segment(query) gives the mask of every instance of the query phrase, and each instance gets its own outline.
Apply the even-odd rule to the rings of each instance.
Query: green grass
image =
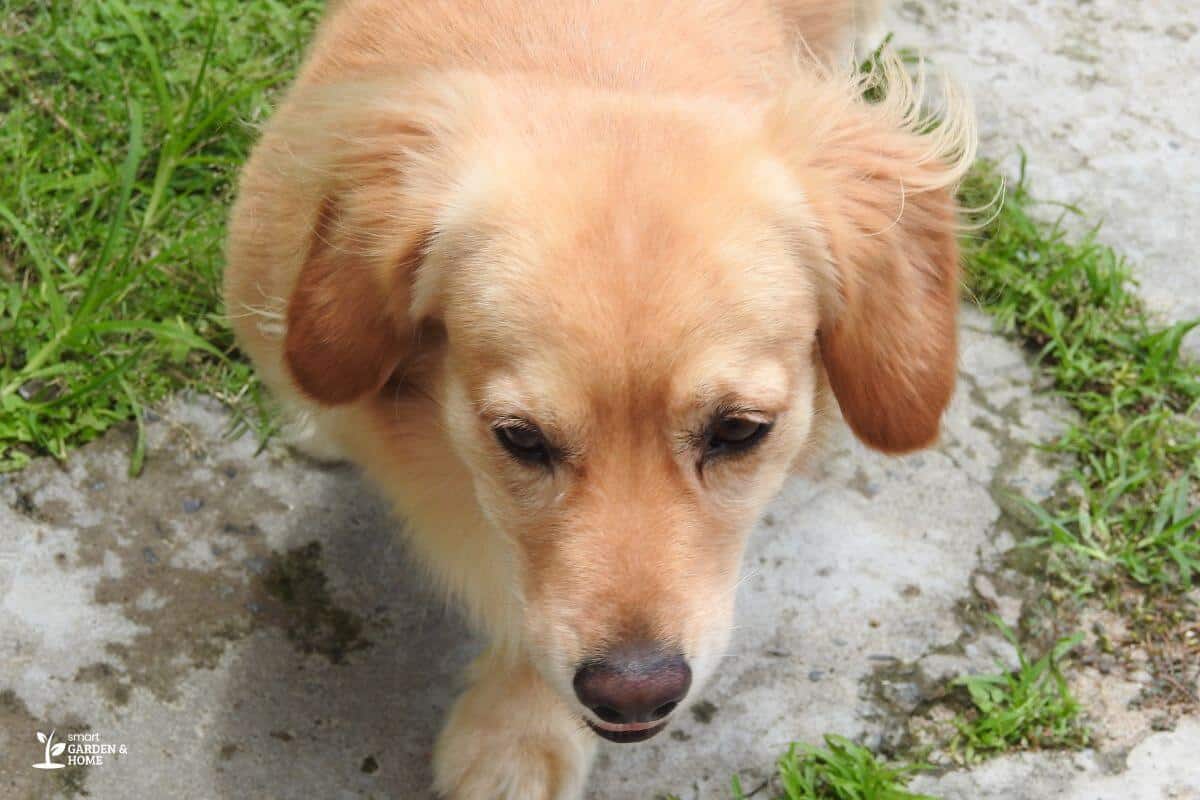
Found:
[[[232,354],[232,336],[218,309],[223,229],[234,178],[275,89],[292,74],[322,4],[313,0],[290,2],[222,0],[188,3],[151,0],[0,2],[0,223],[0,471],[16,469],[41,453],[60,457],[177,389],[192,387],[216,394],[240,408],[252,408],[257,391],[247,364]],[[136,473],[141,461],[140,438],[130,466]]]
[[[774,800],[934,800],[926,796],[909,793],[906,788],[909,779],[924,768],[912,765],[888,765],[880,762],[870,750],[839,736],[825,735],[825,748],[802,744],[793,744],[777,763],[776,781],[782,793],[773,795]],[[745,800],[748,796],[743,790],[739,779],[735,776],[732,782],[733,800]]]
[[[1196,586],[1200,565],[1200,366],[1181,357],[1181,340],[1200,320],[1163,325],[1151,318],[1138,298],[1128,264],[1111,248],[1098,243],[1093,232],[1078,238],[1067,235],[1062,222],[1076,210],[1059,207],[1058,222],[1044,223],[1037,217],[1056,210],[1033,199],[1022,175],[1008,190],[1003,207],[980,212],[993,217],[965,240],[965,263],[970,291],[1002,329],[1023,340],[1054,380],[1054,389],[1078,412],[1079,420],[1055,447],[1073,456],[1078,465],[1067,488],[1049,508],[1032,507],[1040,533],[1029,545],[1044,548],[1052,572],[1082,593],[1125,579],[1143,587],[1182,592]],[[965,182],[961,192],[966,206],[982,208],[996,195],[1001,180],[993,166],[981,162]]]
[[[1014,749],[1039,749],[1083,747],[1089,743],[1089,734],[1080,717],[1081,706],[1071,693],[1062,672],[1063,661],[1082,639],[1081,634],[1059,640],[1039,659],[1031,660],[1024,651],[1013,632],[996,618],[992,620],[1018,651],[1019,665],[1015,671],[959,677],[952,685],[964,689],[968,695],[973,709],[955,720],[957,734],[949,745],[950,752],[967,762]]]

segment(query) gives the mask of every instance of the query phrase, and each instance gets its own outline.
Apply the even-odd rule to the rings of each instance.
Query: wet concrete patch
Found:
[[[370,643],[363,635],[364,624],[358,614],[336,606],[331,599],[322,565],[322,545],[315,541],[273,555],[260,582],[266,596],[275,600],[274,607],[266,612],[266,616],[285,630],[289,639],[302,653],[319,653],[335,664],[344,663],[349,653],[366,648]]]
[[[128,743],[133,759],[86,769],[88,791],[99,797],[167,796],[230,797],[263,796],[281,786],[305,787],[296,761],[311,761],[319,785],[341,785],[341,775],[363,782],[364,792],[410,797],[405,787],[428,784],[428,752],[461,670],[474,648],[458,621],[432,602],[406,561],[397,526],[350,468],[318,469],[273,450],[257,458],[255,441],[225,439],[226,416],[213,401],[191,400],[167,408],[150,427],[151,451],[143,477],[126,481],[127,432],[115,431],[65,467],[42,461],[0,487],[0,552],[14,554],[0,575],[0,595],[13,613],[0,621],[0,665],[0,688],[29,712],[5,722],[4,732],[26,732],[33,746],[35,718],[46,728],[84,716],[108,737]],[[50,786],[37,772],[17,765],[21,790]],[[173,764],[169,780],[154,765]],[[53,595],[53,602],[37,603],[38,594]]]
[[[317,653],[337,663],[368,645],[363,617],[338,605],[330,594],[320,541],[278,550],[253,518],[267,511],[274,517],[285,518],[290,507],[239,476],[239,471],[207,449],[221,440],[201,442],[196,433],[167,428],[151,456],[142,479],[130,482],[112,479],[128,451],[127,432],[115,431],[90,449],[88,465],[63,471],[56,463],[41,461],[20,476],[20,488],[8,490],[16,509],[38,524],[70,532],[70,552],[54,552],[54,569],[65,577],[78,570],[96,571],[91,603],[111,607],[137,631],[125,639],[104,642],[99,659],[78,666],[73,680],[93,684],[112,705],[126,706],[133,690],[146,690],[160,700],[178,699],[178,684],[195,669],[215,669],[230,644],[265,626],[283,630],[301,654]],[[207,504],[195,498],[201,491],[214,499]]]

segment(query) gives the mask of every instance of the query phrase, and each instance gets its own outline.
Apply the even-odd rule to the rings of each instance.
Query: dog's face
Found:
[[[324,245],[303,272],[289,311],[288,355],[299,383],[313,396],[337,403],[378,387],[413,355],[403,327],[434,324],[440,328],[436,393],[447,443],[470,472],[475,498],[492,528],[511,545],[523,614],[519,642],[545,677],[602,736],[626,742],[652,736],[690,689],[710,675],[727,641],[745,534],[811,442],[829,381],[856,433],[878,448],[904,451],[932,439],[953,378],[955,283],[952,204],[944,191],[922,187],[911,142],[894,129],[878,134],[901,155],[888,162],[874,150],[866,169],[885,172],[885,184],[867,183],[851,164],[821,165],[786,120],[741,121],[728,111],[591,107],[537,132],[511,125],[477,141],[413,159],[400,192],[387,171],[357,185],[319,225]],[[338,245],[340,229],[346,241],[375,236],[361,293]],[[922,198],[901,201],[888,167],[908,166]],[[350,340],[355,346],[319,359],[313,353]],[[430,199],[426,213],[409,212],[416,194]],[[403,234],[380,229],[404,218]],[[795,150],[815,160],[798,167]]]
[[[560,161],[543,149],[539,154],[549,168],[493,176],[480,204],[446,231],[436,301],[448,342],[443,401],[446,430],[474,478],[476,496],[490,521],[515,544],[525,608],[523,637],[545,674],[570,699],[579,668],[633,646],[683,657],[695,683],[707,676],[726,641],[744,536],[810,435],[819,369],[815,350],[819,300],[831,277],[818,240],[777,214],[780,166],[758,156],[747,158],[729,143],[656,135],[653,128],[587,147]]]

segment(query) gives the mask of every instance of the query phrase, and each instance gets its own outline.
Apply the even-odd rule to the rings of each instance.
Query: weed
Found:
[[[933,800],[925,796],[910,793],[905,788],[909,779],[924,767],[913,765],[888,765],[880,762],[871,751],[840,736],[825,735],[825,748],[802,744],[792,744],[778,762],[776,783],[782,793],[775,795],[775,800]],[[733,800],[744,800],[749,796],[743,791],[739,777],[732,778]]]
[[[1074,456],[1079,468],[1070,476],[1072,485],[1051,508],[1032,508],[1042,532],[1026,546],[1045,547],[1051,572],[1085,595],[1103,584],[1126,579],[1142,586],[1182,592],[1195,585],[1200,566],[1200,369],[1181,354],[1182,340],[1200,320],[1158,326],[1139,301],[1128,265],[1110,248],[1097,242],[1094,230],[1073,241],[1065,229],[1065,216],[1079,213],[1066,207],[1057,221],[1046,223],[1033,216],[1038,205],[1028,192],[1023,170],[998,211],[988,205],[1002,183],[994,166],[981,161],[963,184],[961,195],[966,208],[986,208],[978,229],[963,239],[968,289],[1004,330],[1021,338],[1054,379],[1055,389],[1078,413],[1078,421],[1055,447]]]
[[[1011,629],[994,616],[993,621],[1018,652],[1019,666],[1014,672],[961,676],[951,685],[965,689],[973,706],[972,712],[958,717],[954,722],[958,732],[950,744],[950,752],[968,763],[983,756],[1014,749],[1081,747],[1089,742],[1089,733],[1080,720],[1081,707],[1070,691],[1061,670],[1062,661],[1082,640],[1081,634],[1058,640],[1047,653],[1035,661],[1029,659]]]

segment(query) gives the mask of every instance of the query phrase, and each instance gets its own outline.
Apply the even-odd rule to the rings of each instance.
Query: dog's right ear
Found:
[[[427,94],[408,93],[398,98],[378,88],[368,95],[361,86],[339,92],[323,87],[310,95],[294,98],[287,112],[293,123],[284,133],[290,167],[296,170],[297,186],[321,199],[312,218],[306,251],[287,304],[284,361],[296,385],[311,399],[326,406],[349,403],[380,389],[413,351],[417,322],[411,311],[414,278],[431,237],[438,200],[430,189],[431,151],[445,107]]]

